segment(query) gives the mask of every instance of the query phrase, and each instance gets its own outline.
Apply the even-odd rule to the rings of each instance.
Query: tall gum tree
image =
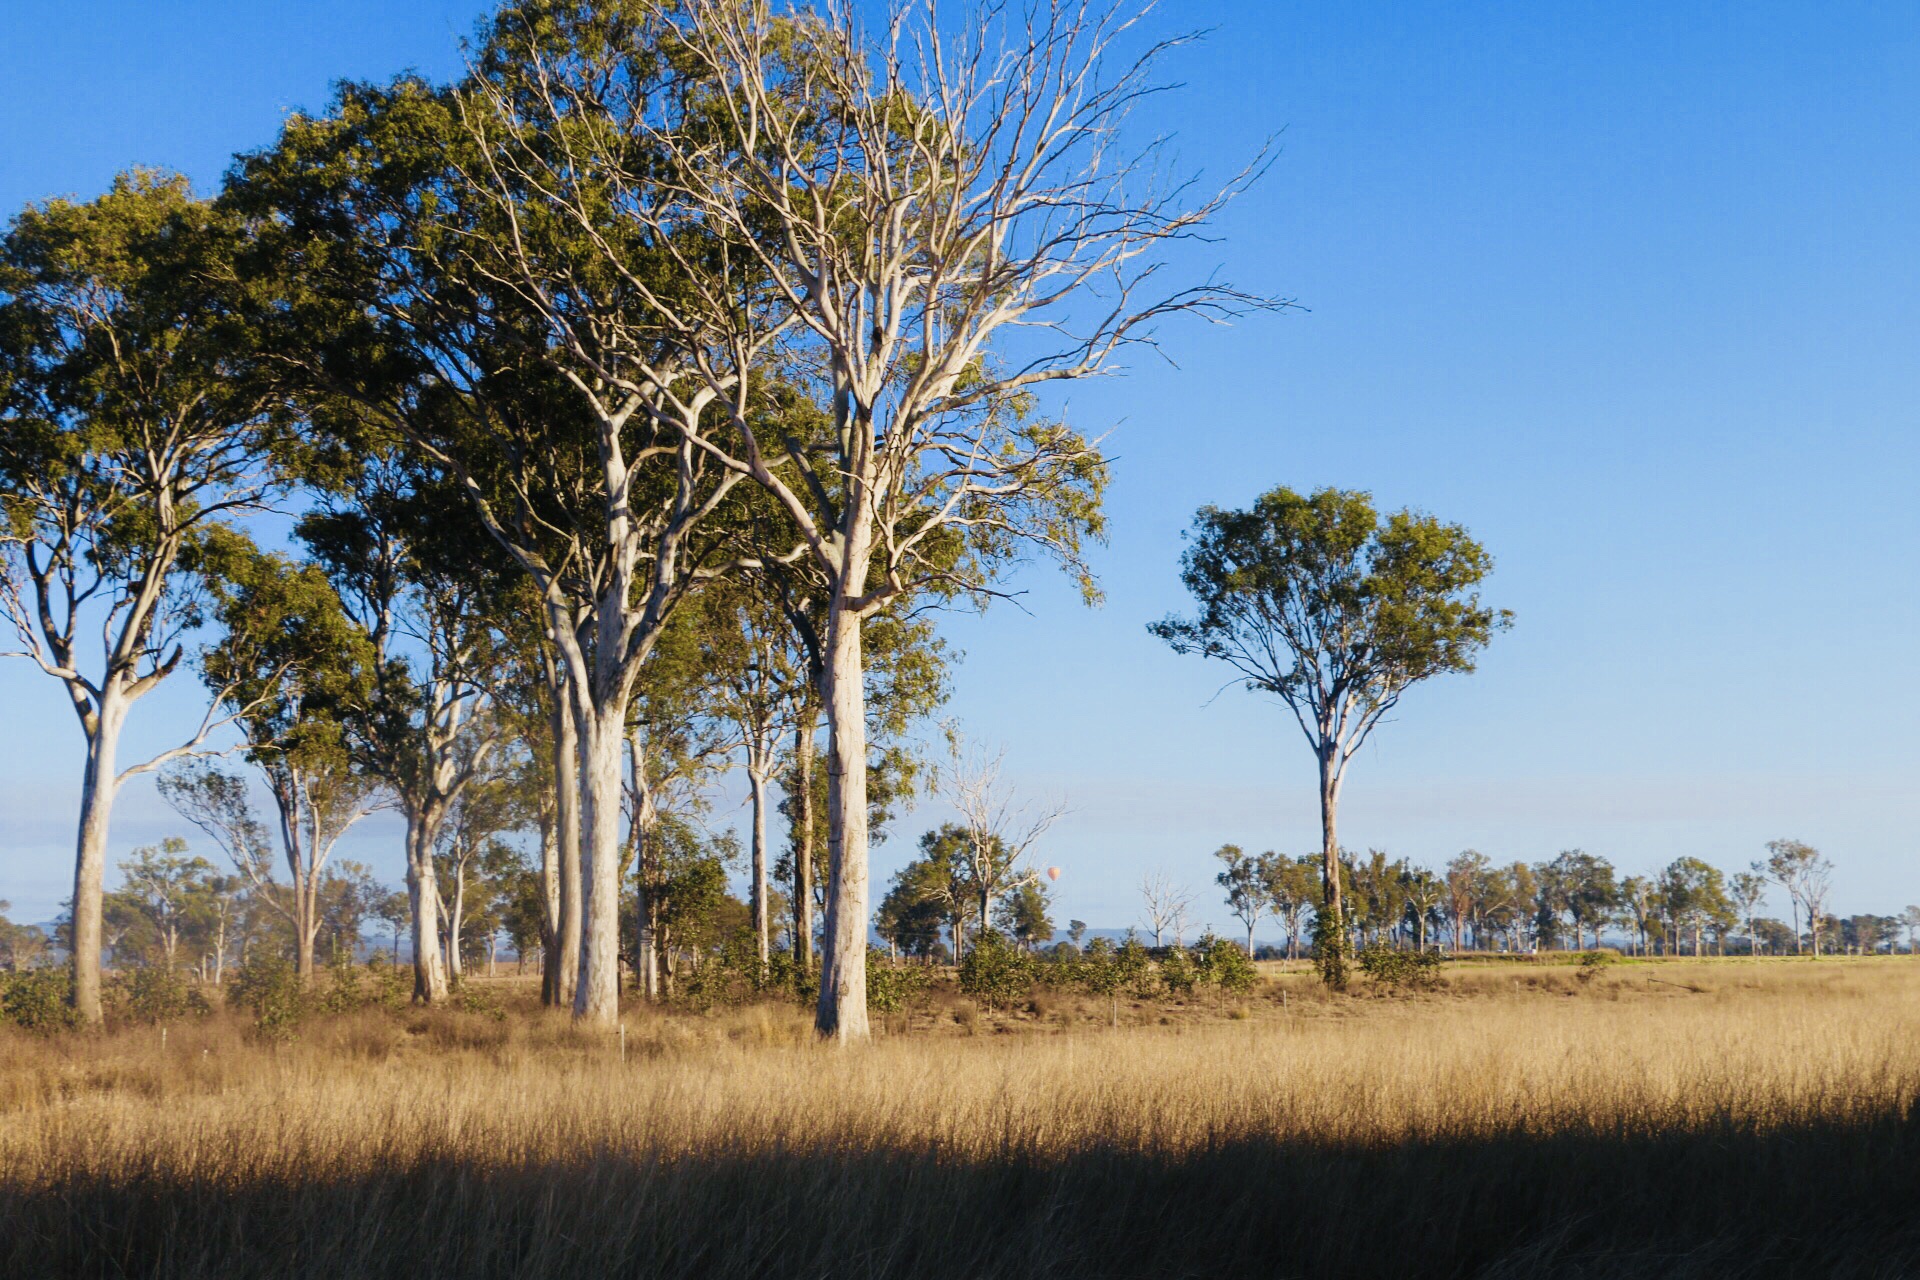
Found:
[[[439,951],[441,893],[433,857],[441,826],[503,739],[502,721],[493,712],[505,661],[505,602],[498,576],[467,535],[478,534],[461,495],[423,475],[392,451],[377,451],[328,475],[317,506],[300,520],[295,531],[332,583],[348,616],[368,639],[371,677],[361,698],[343,717],[361,766],[389,788],[406,822],[405,845],[417,1003],[446,999],[450,977]]]
[[[707,532],[742,476],[714,463],[697,443],[713,393],[689,384],[688,351],[702,336],[664,323],[645,282],[672,281],[660,244],[628,210],[649,194],[591,157],[593,102],[608,42],[590,11],[572,26],[536,5],[502,10],[462,86],[443,92],[412,80],[384,88],[350,85],[327,118],[292,120],[276,149],[244,162],[229,191],[238,206],[268,223],[283,266],[289,334],[276,355],[294,375],[372,415],[458,481],[488,531],[530,577],[544,602],[559,694],[567,698],[579,767],[583,915],[575,1016],[608,1027],[617,1016],[619,879],[628,704],[666,620],[696,582],[723,570]],[[559,67],[583,87],[565,106],[544,94],[533,69]],[[642,64],[632,73],[648,86],[658,69]]]
[[[226,521],[263,503],[272,485],[266,464],[273,428],[267,396],[237,371],[232,261],[241,237],[236,223],[192,196],[183,178],[138,171],[116,179],[110,191],[90,203],[51,201],[19,213],[0,242],[0,553],[6,563],[0,603],[26,657],[63,686],[86,741],[73,893],[72,1004],[84,1023],[101,1022],[102,886],[113,801],[127,778],[200,751],[225,718],[218,695],[191,736],[152,757],[124,767],[117,752],[130,708],[178,669],[203,611],[206,583],[237,538]],[[96,660],[86,652],[95,636],[101,648]]]
[[[753,387],[732,376],[767,334],[722,297],[696,290],[673,301],[679,324],[727,327],[735,335],[728,359],[700,369],[733,414],[739,450],[728,458],[785,504],[828,585],[824,653],[831,880],[816,1029],[842,1044],[868,1038],[865,968],[870,909],[862,623],[896,599],[928,590],[986,593],[1011,550],[1040,548],[1086,578],[1081,546],[1098,535],[1105,462],[1097,446],[1066,426],[1031,416],[1031,388],[1117,369],[1122,351],[1151,342],[1155,321],[1183,312],[1218,319],[1269,303],[1220,283],[1160,290],[1154,253],[1197,232],[1260,166],[1252,166],[1219,195],[1192,201],[1185,185],[1156,183],[1157,156],[1124,150],[1123,127],[1132,108],[1152,95],[1158,57],[1177,42],[1140,39],[1134,15],[1114,6],[1052,2],[1018,11],[972,4],[953,21],[929,7],[897,6],[872,40],[846,5],[819,12],[751,0],[643,4],[681,64],[697,69],[706,128],[661,139],[672,162],[652,176],[664,194],[646,211],[660,223],[695,216],[746,261],[734,274],[764,282],[779,305],[777,357],[826,410],[827,469],[810,464],[815,444],[755,423]],[[962,530],[973,552],[959,560],[931,551]]]
[[[1316,757],[1322,832],[1322,908],[1316,912],[1316,942],[1322,977],[1332,987],[1346,985],[1349,942],[1336,816],[1347,767],[1379,723],[1413,684],[1447,672],[1469,672],[1493,633],[1510,625],[1510,614],[1481,605],[1477,588],[1492,568],[1491,556],[1461,528],[1409,510],[1381,518],[1367,493],[1326,489],[1304,496],[1282,486],[1263,495],[1247,511],[1202,507],[1190,532],[1181,577],[1198,606],[1192,618],[1169,617],[1148,627],[1177,651],[1213,658],[1232,666],[1247,689],[1272,694],[1286,705]]]

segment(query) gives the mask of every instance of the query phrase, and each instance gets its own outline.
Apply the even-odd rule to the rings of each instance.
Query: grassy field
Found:
[[[1449,972],[1440,991],[1398,999],[1320,996],[1300,973],[1273,977],[1249,1000],[1122,1008],[1064,998],[1001,1016],[943,997],[861,1052],[816,1047],[796,1009],[769,1005],[709,1016],[632,1015],[625,1047],[534,1014],[360,1013],[310,1023],[293,1044],[262,1043],[226,1017],[97,1037],[44,1039],[0,1031],[0,1275],[224,1277],[954,1276],[1901,1277],[1920,1273],[1920,960],[1673,962],[1598,970],[1488,964]]]

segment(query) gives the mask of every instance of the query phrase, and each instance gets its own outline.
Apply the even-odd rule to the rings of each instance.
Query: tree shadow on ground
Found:
[[[423,1162],[349,1177],[189,1183],[157,1172],[133,1181],[77,1178],[27,1194],[0,1188],[0,1271],[9,1276],[296,1277],[784,1277],[1489,1277],[1575,1277],[1898,1277],[1920,1275],[1920,1125],[1895,1118],[1754,1133],[1727,1127],[1668,1137],[1527,1137],[1417,1141],[1368,1150],[1240,1140],[1174,1159],[1111,1147],[1044,1159],[1012,1149],[990,1161],[952,1159],[937,1150],[679,1154],[647,1160],[593,1151],[565,1164]]]

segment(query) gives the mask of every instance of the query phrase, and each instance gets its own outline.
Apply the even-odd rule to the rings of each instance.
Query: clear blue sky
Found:
[[[1347,843],[1435,863],[1470,845],[1500,859],[1539,859],[1578,845],[1640,872],[1687,853],[1738,869],[1779,834],[1811,840],[1837,862],[1835,909],[1890,911],[1920,899],[1915,571],[1920,564],[1920,244],[1920,7],[1898,4],[1168,3],[1160,21],[1216,28],[1174,65],[1188,86],[1162,117],[1185,164],[1221,176],[1280,129],[1285,150],[1267,180],[1231,213],[1206,261],[1237,282],[1295,297],[1304,309],[1229,329],[1168,332],[1178,368],[1144,364],[1124,379],[1076,388],[1066,405],[1082,427],[1113,432],[1112,544],[1098,557],[1108,602],[1090,612],[1042,571],[1023,575],[1027,606],[954,621],[949,635],[967,651],[954,708],[977,736],[1007,742],[1011,769],[1034,794],[1066,794],[1076,806],[1041,855],[1064,868],[1057,913],[1115,927],[1135,921],[1141,872],[1161,867],[1191,882],[1216,922],[1210,851],[1224,841],[1301,852],[1316,841],[1310,759],[1281,710],[1235,690],[1208,702],[1224,674],[1164,651],[1142,628],[1182,602],[1175,575],[1180,531],[1201,502],[1240,503],[1273,484],[1354,486],[1467,523],[1498,557],[1490,596],[1519,617],[1475,674],[1415,691],[1355,768],[1342,818]],[[232,151],[268,143],[286,108],[324,105],[331,79],[458,70],[457,40],[482,10],[473,3],[11,2],[0,22],[0,205],[98,189],[129,163],[172,165],[211,189]],[[24,919],[44,919],[68,890],[80,736],[50,682],[23,664],[0,666],[0,892]],[[116,819],[117,852],[180,827],[138,783]],[[195,710],[187,681],[136,710],[130,742],[153,742]],[[398,877],[396,833],[376,823],[344,851]],[[877,856],[882,880],[938,808],[925,806]]]

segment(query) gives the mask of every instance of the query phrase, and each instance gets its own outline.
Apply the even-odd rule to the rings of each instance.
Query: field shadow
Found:
[[[156,1173],[130,1182],[77,1178],[30,1195],[0,1188],[0,1274],[24,1277],[519,1277],[809,1277],[1457,1277],[1516,1278],[1901,1277],[1920,1275],[1920,1128],[1909,1118],[1751,1133],[1727,1128],[1664,1137],[1602,1136],[1419,1141],[1365,1150],[1239,1140],[1176,1159],[1108,1147],[1045,1160],[1012,1149],[989,1161],[952,1159],[937,1151],[791,1151],[740,1157],[683,1154],[647,1160],[590,1151],[565,1164],[423,1162],[347,1178],[194,1184]]]

